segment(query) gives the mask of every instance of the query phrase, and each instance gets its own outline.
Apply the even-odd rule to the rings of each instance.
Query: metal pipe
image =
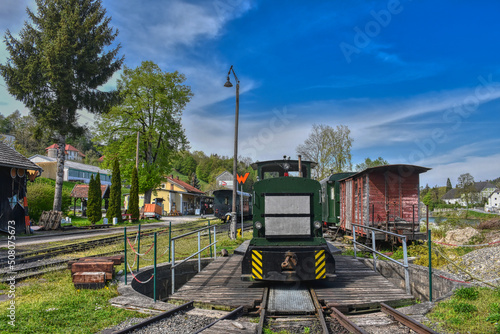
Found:
[[[403,248],[404,261],[405,277],[405,282],[406,292],[409,294],[411,294],[409,277],[409,269],[407,253],[407,243],[406,236],[402,238]]]
[[[126,226],[124,226],[124,268],[125,278],[124,276],[125,285],[127,285],[127,269],[128,271],[127,264],[127,243],[126,230]]]
[[[172,251],[171,270],[171,280],[172,285],[171,290],[173,295],[175,291],[175,239],[172,239],[171,244]]]
[[[371,230],[372,241],[372,245],[373,253],[372,251],[373,261],[374,270],[376,273],[377,269],[377,265],[376,260],[377,262],[376,251],[376,246],[375,235],[375,231]]]
[[[155,232],[154,235],[154,272],[153,283],[154,301],[156,304],[157,296],[157,291],[156,287],[157,279],[157,232]]]
[[[429,265],[428,264],[429,271],[429,301],[432,302],[432,257],[432,248],[431,243],[432,245],[431,238],[431,230],[428,229],[428,253]]]
[[[198,272],[202,271],[201,270],[201,255],[200,251],[201,247],[201,234],[202,233],[198,232]]]
[[[140,254],[140,246],[141,230],[141,224],[139,224],[138,229],[138,246],[137,253]],[[139,271],[139,263],[140,257],[141,256],[137,255],[137,271]]]
[[[353,224],[352,223],[353,242],[354,256],[355,260],[357,258],[356,241],[355,225]]]

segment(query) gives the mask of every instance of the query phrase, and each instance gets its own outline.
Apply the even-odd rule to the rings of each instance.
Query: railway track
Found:
[[[332,333],[352,333],[359,334],[378,333],[377,326],[361,326],[335,308],[329,308],[323,307],[313,288],[305,286],[294,286],[290,289],[282,286],[266,287],[260,307],[260,317],[256,333],[261,334],[266,327],[277,332],[281,331],[319,333],[327,334]],[[392,324],[390,333],[394,334],[403,333],[438,334],[431,329],[381,302],[381,311]],[[385,329],[385,324],[378,326]]]
[[[90,250],[99,247],[123,243],[123,233],[116,235],[83,242],[79,242],[61,246],[43,248],[28,252],[16,252],[15,257],[15,266],[11,268],[8,264],[8,256],[0,257],[0,282],[6,282],[15,271],[17,281],[41,275],[48,272],[66,269],[68,261],[76,260],[81,257],[76,257],[65,259],[54,259],[55,257],[68,254]],[[153,235],[156,232],[160,232],[165,231],[165,228],[156,228],[141,232],[141,238]],[[100,253],[92,256],[96,257],[113,255],[123,253],[123,247],[113,252]],[[190,231],[190,228],[173,228],[172,232],[176,234],[181,234]],[[225,224],[217,227],[218,232],[223,232],[229,229],[229,225]],[[133,238],[138,232],[131,232],[127,234]],[[244,229],[250,228],[252,224],[245,224]]]

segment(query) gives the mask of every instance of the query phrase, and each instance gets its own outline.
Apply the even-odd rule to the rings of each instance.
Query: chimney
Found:
[[[170,176],[171,179],[174,179],[174,177],[172,173]]]
[[[302,159],[301,155],[298,155],[298,167],[299,177],[303,177],[302,172]]]
[[[180,180],[179,177],[180,176],[177,176],[177,180]]]

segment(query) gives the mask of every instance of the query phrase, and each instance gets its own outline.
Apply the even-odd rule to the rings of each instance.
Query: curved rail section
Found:
[[[381,311],[386,314],[393,317],[394,319],[418,333],[421,334],[439,334],[426,326],[422,324],[417,322],[411,318],[405,315],[385,304],[381,302]]]
[[[178,312],[184,312],[194,308],[192,300],[191,301],[171,310],[167,311],[156,316],[148,319],[135,325],[131,326],[119,331],[118,331],[113,334],[120,334],[131,333],[136,330],[144,328],[152,324],[169,317],[173,315]]]

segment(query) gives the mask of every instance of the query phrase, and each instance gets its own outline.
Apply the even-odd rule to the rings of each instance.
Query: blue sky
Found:
[[[476,181],[500,177],[500,26],[498,1],[430,0],[372,1],[221,1],[102,0],[114,27],[120,29],[116,42],[121,43],[126,66],[134,68],[144,60],[152,60],[165,71],[179,71],[185,74],[195,96],[183,115],[183,123],[193,150],[232,156],[233,149],[235,90],[223,87],[229,67],[233,65],[240,82],[240,154],[256,160],[276,159],[284,155],[296,156],[295,148],[309,136],[313,124],[346,125],[351,129],[353,165],[369,157],[374,159],[380,156],[392,163],[407,163],[430,167],[431,171],[421,175],[421,185],[445,185],[448,176],[455,185],[458,175],[469,172]],[[0,4],[0,30],[18,33],[26,16],[24,8],[34,6],[34,1],[4,0]],[[8,95],[4,82],[0,80],[0,113],[7,115],[17,109],[27,114],[24,106]],[[0,44],[0,62],[5,62],[7,55],[4,44]],[[80,121],[92,125],[92,116],[83,112]],[[119,76],[118,72],[104,89],[113,88]]]

